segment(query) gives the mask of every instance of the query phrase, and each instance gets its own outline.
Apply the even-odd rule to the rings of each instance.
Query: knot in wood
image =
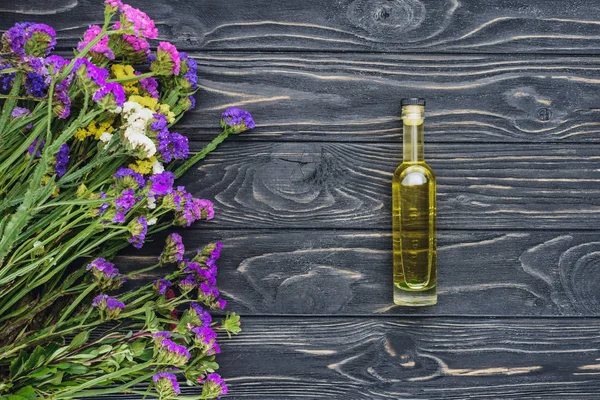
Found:
[[[420,26],[425,18],[425,7],[419,0],[356,0],[348,6],[347,16],[352,24],[365,30],[373,35],[382,37],[391,36],[397,38],[398,34],[413,30]]]

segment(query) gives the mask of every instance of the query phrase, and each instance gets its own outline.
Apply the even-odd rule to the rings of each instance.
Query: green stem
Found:
[[[88,286],[71,304],[67,309],[67,310],[62,313],[61,317],[58,322],[58,324],[62,323],[79,304],[86,296],[94,290],[96,289],[97,285],[97,283],[93,283]]]
[[[154,77],[156,75],[152,72],[149,72],[138,75],[121,78],[110,79],[106,81],[109,82],[113,82],[122,83],[134,81],[138,81],[142,79],[150,77]]]
[[[230,132],[226,129],[208,144],[199,152],[189,159],[175,170],[174,174],[176,178],[179,178],[195,164],[204,158],[220,144],[229,136]]]

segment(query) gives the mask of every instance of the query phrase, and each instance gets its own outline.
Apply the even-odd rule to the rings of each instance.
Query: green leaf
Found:
[[[110,345],[101,345],[97,350],[97,354],[99,355],[104,354],[109,352],[114,348]]]
[[[34,389],[30,386],[26,386],[18,391],[14,395],[10,395],[5,398],[8,400],[36,400],[38,397]]]
[[[82,331],[74,337],[70,344],[69,343],[68,350],[70,351],[74,350],[80,347],[88,341],[90,331]]]
[[[10,375],[13,379],[14,378],[21,372],[23,365],[24,362],[27,356],[27,353],[23,350],[21,350],[16,358],[11,361],[10,368]]]
[[[38,367],[41,366],[46,359],[45,350],[42,346],[38,345],[34,350],[30,357],[26,361],[23,366],[23,371],[29,371]]]
[[[67,371],[69,373],[75,375],[79,375],[87,373],[89,370],[89,368],[79,364],[74,364],[73,362]]]
[[[56,368],[42,367],[44,368],[39,368],[35,371],[27,375],[28,378],[39,378],[44,377],[47,375],[54,374],[57,372],[57,368]]]

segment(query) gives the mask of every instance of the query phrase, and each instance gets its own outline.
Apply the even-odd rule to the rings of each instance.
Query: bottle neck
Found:
[[[403,129],[403,162],[424,162],[424,107],[420,106],[405,106],[402,111]]]
[[[417,125],[408,125],[404,124],[403,131],[403,162],[420,162],[424,161],[424,137],[423,124]]]

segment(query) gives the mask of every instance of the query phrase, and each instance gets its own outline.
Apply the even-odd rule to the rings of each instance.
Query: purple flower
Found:
[[[196,324],[200,324],[205,327],[210,327],[212,321],[212,317],[209,312],[203,309],[198,303],[192,302],[190,306],[189,312],[192,318],[196,323]]]
[[[157,74],[164,75],[178,75],[181,67],[181,62],[178,51],[174,45],[168,42],[160,42],[157,48],[156,60],[151,63],[151,71]]]
[[[176,132],[168,132],[166,129],[157,135],[158,145],[158,149],[164,161],[168,163],[174,160],[182,160],[187,158],[189,153],[189,146],[187,137],[184,136]]]
[[[91,269],[94,274],[98,273],[103,277],[109,279],[113,279],[121,276],[118,269],[114,267],[114,264],[108,261],[103,258],[95,258],[92,262],[88,264],[86,270],[90,271]]]
[[[158,87],[158,82],[155,78],[151,77],[147,77],[149,78],[144,78],[139,80],[139,83],[142,89],[147,92],[150,96],[157,99],[159,98]],[[139,72],[135,73],[139,75]]]
[[[195,108],[196,106],[196,101],[194,96],[192,95],[188,96],[188,98],[190,104],[188,110],[191,110]]]
[[[16,118],[14,119],[18,118],[31,115],[31,111],[29,109],[22,107],[16,106],[11,113],[11,117]],[[28,124],[25,129],[31,129],[33,126],[33,124]]]
[[[109,72],[105,69],[97,66],[88,60],[84,58],[79,58],[75,60],[74,68],[77,72],[78,77],[85,81],[88,81],[96,85],[101,87],[106,85],[106,81],[109,77]]]
[[[152,335],[153,339],[158,343],[162,342],[162,340],[171,338],[171,334],[169,332],[165,331],[158,331]]]
[[[226,300],[222,299],[223,298],[218,298],[217,301],[217,306],[222,310],[224,310],[226,306],[227,303]]]
[[[114,9],[113,11],[115,11],[123,7],[123,3],[119,0],[105,0],[105,5]]]
[[[193,90],[197,89],[197,83],[198,79],[197,72],[197,62],[195,59],[188,57],[188,54],[184,52],[180,52],[179,55],[181,62],[181,70],[183,73],[182,77],[186,82],[185,88],[189,90]]]
[[[27,40],[30,36],[30,33],[26,30],[34,23],[26,22],[24,23],[17,23],[3,34],[2,39],[3,45],[3,49],[9,49],[16,55],[20,57],[25,57],[25,44]]]
[[[130,28],[134,30],[138,36],[144,37],[150,39],[156,39],[158,36],[158,31],[156,28],[153,20],[149,18],[147,14],[138,9],[134,8],[124,3],[120,8],[125,21],[128,28]]]
[[[163,265],[181,261],[183,260],[183,256],[185,252],[185,248],[183,244],[182,239],[180,235],[176,233],[172,233],[167,237],[163,251],[159,257],[159,263]]]
[[[55,85],[54,96],[54,102],[53,109],[57,116],[61,119],[66,119],[70,114],[71,100],[68,93],[69,86],[71,82],[71,75],[64,79]]]
[[[133,236],[128,240],[135,248],[142,248],[146,237],[147,231],[147,219],[143,216],[139,216],[136,221],[132,221],[130,225],[129,229]]]
[[[122,107],[125,101],[125,92],[123,86],[115,82],[110,82],[100,88],[95,92],[93,96],[93,100],[106,107]]]
[[[220,293],[216,286],[210,284],[205,282],[201,282],[199,286],[199,297],[201,298],[205,298],[210,301],[214,300],[218,297]]]
[[[147,184],[143,176],[129,168],[124,167],[120,167],[117,171],[113,176],[116,179],[120,181],[127,187],[135,187],[136,184],[139,189],[141,189]]]
[[[103,215],[109,207],[111,205],[108,203],[104,203],[99,207],[98,211],[98,215]],[[106,198],[106,194],[104,192],[100,192],[100,198]]]
[[[29,72],[26,76],[25,82],[26,94],[38,98],[42,98],[46,96],[48,87],[45,76],[39,73],[35,72]]]
[[[165,294],[168,287],[172,286],[172,282],[166,279],[162,278],[154,281],[154,286],[153,284],[154,289],[158,292],[159,295],[163,295]]]
[[[55,74],[62,70],[65,66],[69,64],[70,61],[58,55],[49,55],[51,56],[46,57],[44,61],[47,67],[51,67],[51,68],[54,73]]]
[[[202,395],[208,398],[213,398],[218,397],[222,395],[226,395],[228,392],[227,386],[225,382],[220,375],[215,373],[211,373],[203,379],[202,377],[198,378],[199,383],[203,383]]]
[[[183,292],[188,292],[192,290],[196,285],[196,283],[193,275],[188,275],[183,279],[179,282],[179,286]]]
[[[152,195],[158,195],[158,196],[170,194],[172,192],[175,176],[172,172],[168,171],[158,174],[156,174],[150,177],[150,187],[149,194]]]
[[[103,319],[112,319],[117,318],[122,308],[123,309],[126,305],[116,299],[105,294],[97,296],[93,299],[92,306],[98,308],[100,314]]]
[[[211,355],[220,353],[220,348],[216,341],[217,334],[210,327],[201,327],[196,327],[191,330],[195,335],[194,339],[197,345],[200,346],[207,355]]]
[[[173,200],[176,211],[174,221],[176,225],[188,227],[194,222],[203,218],[210,221],[214,216],[214,212],[213,203],[208,200],[200,199],[195,199],[191,194],[187,193],[183,187],[178,187],[173,196]]]
[[[69,160],[69,154],[70,148],[65,142],[60,148],[56,156],[55,168],[55,172],[58,178],[62,177],[66,172],[67,167]]]
[[[160,134],[163,133],[168,133],[167,122],[166,118],[164,115],[155,113],[153,115],[155,119],[155,120],[150,126],[151,129]]]
[[[107,58],[113,60],[115,56],[112,50],[108,47],[109,40],[109,36],[105,36],[97,43],[91,47],[90,52],[102,55]],[[87,45],[99,35],[101,34],[102,28],[97,25],[91,25],[84,34],[82,41],[78,43],[77,47],[77,51],[81,52]]]
[[[252,116],[248,111],[235,107],[231,107],[226,110],[222,115],[222,119],[221,124],[223,127],[228,126],[233,130],[233,133],[240,133],[249,129],[253,129],[255,127],[255,123]]]
[[[160,342],[158,350],[159,355],[158,360],[159,362],[168,363],[172,364],[176,366],[182,366],[186,364],[191,356],[190,353],[185,346],[176,343],[169,339],[165,339]]]
[[[25,44],[25,50],[28,55],[34,55],[39,56],[48,55],[54,48],[56,44],[56,34],[53,28],[45,24],[39,23],[34,23],[25,30],[30,34]]]
[[[163,398],[167,399],[175,396],[181,393],[179,385],[176,377],[173,373],[167,372],[159,372],[153,376],[153,381],[161,399]]]
[[[0,75],[0,91],[5,92],[9,91],[13,84],[16,75],[13,71],[13,73],[4,74]],[[0,71],[4,70],[2,69],[12,68],[12,64],[0,64]]]

